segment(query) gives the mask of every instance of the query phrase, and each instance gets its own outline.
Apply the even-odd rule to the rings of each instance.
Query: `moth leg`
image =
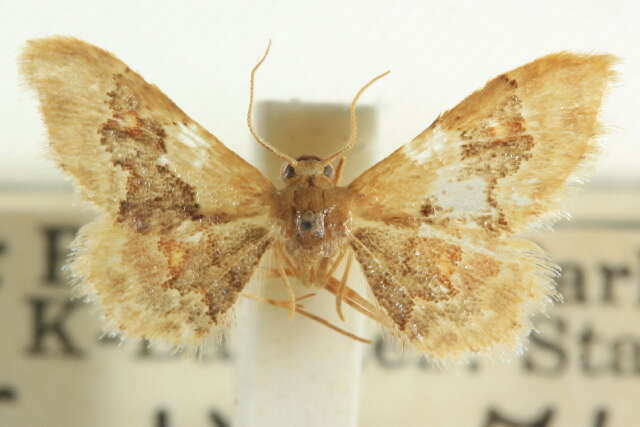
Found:
[[[264,268],[263,270],[267,276],[266,277],[271,279],[275,278],[279,278],[281,273],[279,268]],[[296,275],[291,269],[285,268],[283,270],[287,276],[293,276],[295,277]]]
[[[290,301],[289,299],[283,300],[279,300],[267,298],[251,293],[247,291],[244,291],[240,293],[243,296],[254,300],[259,301],[273,305],[276,305],[282,307],[289,308]],[[313,292],[312,293],[308,293],[296,298],[296,303],[309,298],[313,297],[317,294]],[[299,310],[303,306],[298,304],[295,310]]]
[[[386,319],[383,313],[356,292],[347,286],[346,281],[341,292],[342,294],[341,298],[351,307],[368,317],[388,327],[392,326]],[[292,261],[282,249],[281,244],[275,244],[274,248],[276,255],[283,260],[287,268],[271,269],[271,273],[282,277],[287,276],[299,277],[299,274]],[[337,296],[337,292],[342,283],[332,276],[346,254],[346,250],[342,250],[329,270],[331,274],[323,277],[323,287],[333,294]],[[295,312],[300,313],[300,308],[297,306]]]
[[[278,262],[278,266],[277,271],[285,286],[289,295],[289,319],[293,318],[297,308],[296,302],[296,298],[295,293],[292,286],[284,267],[283,268],[282,262]],[[286,264],[288,260],[287,260],[279,244],[275,246],[277,247],[276,254],[280,259],[279,261],[284,261]]]
[[[333,276],[338,267],[342,262],[346,254],[348,249],[342,249],[336,258],[334,262],[328,270],[328,273],[325,269],[325,271],[322,277],[322,281],[323,285],[326,282],[327,278]]]
[[[287,267],[291,272],[289,275],[293,275],[295,277],[300,277],[300,272],[295,268],[295,264],[287,254],[282,250],[281,243],[277,243],[274,247],[277,256],[279,256],[285,263]]]
[[[328,258],[322,258],[319,264],[317,269],[312,269],[311,272],[310,279],[309,277],[310,282],[314,284],[323,283],[325,277],[327,277],[327,272],[329,268],[329,263]]]
[[[336,165],[334,182],[336,186],[338,186],[342,177],[344,169],[344,165],[346,160],[346,157],[342,156],[339,161],[338,165],[337,166]]]
[[[303,309],[300,305],[296,304],[296,312],[329,328],[339,333],[357,341],[368,344],[372,344],[370,340],[360,337],[334,325],[328,321]],[[263,297],[244,291],[240,294],[248,298],[267,303],[274,306],[289,309],[289,301],[277,300]],[[316,294],[308,294],[299,298],[298,300],[315,295]]]
[[[310,293],[308,293],[299,297],[296,297],[296,302],[306,299],[310,298],[316,295],[316,293],[312,292]],[[300,307],[302,307],[301,305]]]
[[[281,265],[280,265],[278,269],[281,277],[284,283],[290,298],[289,301],[289,318],[292,319],[296,311],[296,298],[295,293],[286,273]]]
[[[366,316],[385,326],[392,328],[393,326],[388,320],[386,316],[374,305],[369,302],[355,291],[347,286],[344,286],[343,291],[343,300],[353,308]],[[342,283],[333,277],[330,277],[325,288],[327,290],[337,296],[337,293],[341,284]]]
[[[344,321],[344,317],[341,304],[343,299],[349,305],[358,311],[376,321],[384,325],[389,324],[384,314],[372,304],[346,285],[353,259],[353,252],[348,248],[344,248],[339,254],[326,275],[322,279],[323,287],[336,296],[336,308],[339,318]],[[338,281],[333,275],[347,254],[349,250],[349,256],[342,280]]]
[[[336,293],[336,310],[340,319],[345,322],[345,318],[342,309],[342,302],[346,285],[351,268],[353,259],[353,253],[354,252],[350,251],[347,261],[340,283]]]
[[[320,317],[306,311],[298,307],[297,312],[330,328],[337,332],[353,339],[360,342],[371,345],[372,341],[358,336],[347,331],[334,325],[326,320]]]

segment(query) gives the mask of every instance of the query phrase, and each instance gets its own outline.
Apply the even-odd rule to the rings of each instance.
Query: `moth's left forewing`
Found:
[[[570,178],[576,176],[598,150],[597,139],[601,129],[598,118],[603,96],[615,76],[613,69],[615,58],[609,55],[583,55],[560,53],[544,57],[489,81],[483,89],[472,94],[454,108],[444,113],[428,128],[413,140],[361,175],[349,187],[365,201],[359,207],[361,216],[379,220],[408,217],[430,222],[433,226],[449,230],[454,227],[461,232],[476,234],[481,238],[524,231],[530,223],[556,208]]]
[[[486,353],[497,347],[513,348],[530,329],[530,316],[543,309],[556,294],[551,278],[557,271],[535,244],[513,237],[556,209],[570,179],[578,175],[598,150],[597,141],[601,128],[598,117],[604,93],[615,76],[613,56],[560,53],[545,57],[497,77],[441,116],[421,134],[364,173],[348,186],[355,196],[353,209],[352,244],[376,299],[395,326],[393,332],[432,356],[455,358],[468,353]]]

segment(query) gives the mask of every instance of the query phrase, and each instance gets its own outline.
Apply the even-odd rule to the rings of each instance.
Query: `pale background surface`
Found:
[[[292,0],[264,2],[138,2],[23,1],[10,3],[0,0],[0,112],[6,132],[0,140],[0,189],[68,189],[65,179],[46,158],[44,133],[32,95],[17,84],[15,59],[24,40],[55,34],[72,35],[108,49],[169,95],[179,106],[241,155],[257,162],[260,152],[249,138],[245,123],[248,73],[271,37],[273,50],[258,79],[258,100],[346,103],[366,80],[389,68],[393,73],[368,91],[362,103],[376,108],[376,130],[358,147],[373,149],[376,160],[413,138],[437,116],[492,77],[548,53],[563,50],[612,53],[622,57],[620,82],[607,101],[604,119],[611,131],[591,182],[609,190],[582,195],[572,206],[577,219],[608,221],[616,226],[634,223],[640,203],[633,191],[619,192],[620,187],[635,188],[638,181],[640,88],[639,7],[633,2],[538,2],[458,1],[454,3],[367,1],[325,1],[320,4]],[[552,409],[554,418],[544,427],[578,426],[623,427],[640,423],[633,399],[640,390],[640,335],[637,331],[640,230],[588,230],[567,228],[539,239],[557,262],[578,267],[566,285],[569,293],[586,285],[588,299],[570,298],[540,330],[545,333],[526,356],[511,363],[438,374],[412,353],[401,354],[380,345],[365,348],[361,427],[418,426],[504,427],[490,410],[528,426]],[[60,305],[69,297],[64,286],[55,287],[43,280],[43,223],[76,225],[86,218],[67,203],[55,204],[44,198],[36,199],[37,209],[0,197],[0,243],[7,241],[9,250],[0,255],[0,277],[5,277],[0,299],[0,336],[9,341],[0,347],[0,387],[14,387],[18,394],[15,405],[0,399],[0,424],[20,426],[89,426],[133,425],[154,426],[225,426],[218,412],[228,420],[238,402],[228,355],[219,351],[202,364],[171,359],[160,350],[150,356],[133,343],[121,348],[96,343],[100,327],[93,310],[84,308],[64,323],[76,345],[84,350],[85,358],[67,358],[55,336],[49,336],[42,355],[31,355],[33,298],[51,298]],[[620,287],[613,300],[605,300],[607,289]],[[606,278],[617,274],[615,286]],[[50,316],[57,311],[52,301]]]

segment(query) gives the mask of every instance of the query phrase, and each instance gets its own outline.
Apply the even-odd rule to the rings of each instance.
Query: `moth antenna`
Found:
[[[348,142],[343,148],[331,155],[322,162],[327,164],[333,161],[333,160],[352,148],[357,140],[357,127],[356,106],[359,99],[363,92],[375,82],[390,73],[390,69],[372,79],[362,87],[359,90],[353,98],[350,108],[350,136]]]
[[[268,45],[263,55],[256,65],[252,69],[250,77],[250,86],[249,103],[247,115],[247,123],[251,133],[257,142],[265,148],[284,160],[293,165],[297,163],[293,158],[279,151],[264,140],[258,135],[253,125],[253,107],[254,97],[255,75],[258,69],[265,60],[270,50],[271,44],[271,40],[269,40]]]

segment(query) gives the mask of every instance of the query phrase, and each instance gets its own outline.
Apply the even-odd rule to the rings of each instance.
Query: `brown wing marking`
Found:
[[[28,84],[37,91],[53,154],[59,165],[76,179],[86,197],[119,221],[141,232],[163,231],[176,226],[186,219],[194,220],[204,216],[214,223],[264,214],[274,188],[272,184],[256,169],[223,145],[219,140],[191,119],[155,86],[150,84],[109,52],[75,39],[66,37],[54,37],[46,39],[30,41],[21,56],[21,71]]]
[[[420,231],[393,226],[376,225],[356,227],[353,232],[352,246],[366,276],[375,298],[396,327],[391,332],[414,345],[428,355],[438,358],[458,358],[469,354],[484,353],[496,347],[502,347],[506,351],[518,345],[522,336],[530,330],[529,315],[542,309],[555,294],[550,276],[555,270],[543,260],[541,251],[532,243],[519,240],[497,242],[491,250],[474,246],[423,227]]]
[[[195,188],[182,180],[166,166],[159,163],[159,158],[167,153],[165,141],[167,135],[163,127],[152,118],[141,116],[135,94],[123,82],[124,76],[118,73],[114,78],[115,89],[107,93],[109,99],[108,106],[113,114],[99,128],[100,142],[111,158],[110,160],[114,167],[126,173],[125,197],[119,203],[117,221],[127,223],[139,232],[147,232],[152,224],[157,224],[161,230],[180,224],[184,219],[196,219],[200,217]]]
[[[120,224],[113,224],[109,218],[103,218],[83,228],[75,243],[77,251],[71,266],[77,280],[80,293],[99,300],[102,312],[112,327],[128,336],[162,340],[176,345],[201,344],[205,338],[218,335],[222,327],[226,327],[231,315],[231,310],[240,292],[248,282],[272,240],[266,228],[244,221],[222,224],[212,228],[196,221],[185,221],[177,228],[162,235],[137,233]]]
[[[579,173],[597,151],[597,137],[601,129],[598,116],[603,97],[615,75],[612,67],[616,59],[608,55],[584,55],[560,53],[544,57],[493,79],[454,108],[444,113],[427,129],[413,140],[367,171],[349,186],[362,200],[356,207],[360,217],[401,225],[416,226],[423,222],[451,234],[479,240],[523,231],[531,223],[556,208],[569,179]]]

